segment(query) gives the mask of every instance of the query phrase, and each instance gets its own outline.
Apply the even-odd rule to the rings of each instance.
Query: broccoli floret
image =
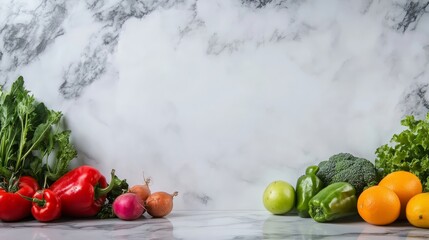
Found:
[[[334,155],[329,158],[329,161],[338,162],[343,162],[345,160],[354,160],[356,157],[349,153],[339,153]]]
[[[319,165],[319,170],[317,175],[321,180],[325,186],[329,185],[335,182],[347,182],[354,186],[358,196],[366,187],[377,184],[378,181],[377,174],[374,164],[367,159],[361,158],[356,157],[349,153],[340,153],[330,157],[327,161],[322,161]]]
[[[334,176],[338,171],[338,169],[343,169],[347,168],[346,164],[352,164],[355,158],[352,154],[346,153],[340,153],[330,157],[328,160],[320,162],[318,166],[319,166],[319,171],[316,175],[325,183],[331,182],[331,181]],[[327,186],[326,183],[325,186]]]

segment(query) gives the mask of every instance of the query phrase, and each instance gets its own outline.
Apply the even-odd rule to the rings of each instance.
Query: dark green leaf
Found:
[[[0,88],[0,178],[7,179],[12,175],[29,174],[43,181],[46,175],[56,175],[65,173],[71,160],[76,157],[76,151],[69,140],[70,136],[70,131],[65,131],[59,123],[62,117],[62,113],[48,109],[42,102],[38,102],[34,96],[24,87],[24,81],[23,77],[19,77],[11,86],[8,92]],[[55,170],[52,174],[51,169]],[[48,162],[48,158],[52,160]]]

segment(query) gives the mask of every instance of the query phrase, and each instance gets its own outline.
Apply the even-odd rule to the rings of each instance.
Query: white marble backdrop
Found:
[[[152,191],[180,191],[175,203],[175,209],[263,209],[261,199],[263,190],[268,183],[279,178],[294,183],[308,165],[317,163],[338,152],[349,152],[374,161],[374,150],[389,140],[392,135],[400,130],[400,120],[406,113],[424,117],[429,108],[428,78],[429,48],[429,1],[397,0],[393,1],[355,0],[306,1],[292,0],[62,0],[3,0],[0,5],[0,82],[7,86],[20,75],[24,76],[27,88],[50,107],[63,112],[79,155],[75,164],[87,163],[99,167],[107,176],[113,167],[119,176],[127,179],[130,184],[141,182],[144,176],[153,178]]]

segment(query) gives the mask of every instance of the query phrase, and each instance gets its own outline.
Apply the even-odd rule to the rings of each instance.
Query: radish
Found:
[[[144,202],[140,199],[140,197],[133,193],[124,193],[116,198],[113,203],[112,206],[114,214],[119,218],[123,220],[133,220],[137,219],[141,217],[145,210],[144,206]]]

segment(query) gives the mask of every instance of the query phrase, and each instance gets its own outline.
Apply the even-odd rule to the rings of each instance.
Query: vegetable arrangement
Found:
[[[143,187],[140,185],[136,185],[132,187],[125,193],[119,196],[114,200],[113,205],[113,213],[119,218],[125,220],[133,220],[139,218],[142,214],[146,212],[154,218],[159,218],[164,217],[171,213],[173,209],[173,197],[177,196],[179,192],[174,192],[173,194],[169,194],[165,192],[157,192],[151,193],[147,181],[145,181],[145,185]]]
[[[285,188],[272,189],[271,185],[279,180],[270,183],[265,190],[263,199],[265,208],[273,214],[281,215],[290,212],[294,209],[301,218],[310,217],[318,222],[328,222],[341,219],[350,216],[359,216],[368,223],[375,225],[387,225],[399,220],[406,220],[415,227],[429,228],[429,112],[424,120],[417,120],[412,116],[406,116],[400,123],[407,128],[399,134],[394,134],[390,142],[377,148],[375,152],[377,156],[374,163],[364,158],[356,157],[349,153],[340,153],[332,155],[329,159],[307,168],[305,174],[298,178],[295,189],[296,198],[289,197],[285,198],[281,193],[285,191]],[[266,193],[269,189],[271,197],[269,206],[266,203]],[[285,208],[293,204],[295,208]],[[275,209],[283,209],[283,211],[275,211]]]
[[[56,220],[62,217],[83,218],[112,218],[117,217],[124,220],[134,220],[140,218],[146,211],[153,217],[164,217],[171,213],[173,206],[173,197],[177,196],[177,192],[170,194],[163,192],[150,193],[149,180],[145,180],[145,185],[136,185],[130,188],[125,178],[120,180],[112,169],[109,183],[98,169],[87,165],[79,166],[74,169],[70,170],[70,162],[77,157],[77,152],[70,141],[71,131],[61,128],[62,113],[49,109],[42,103],[37,101],[24,87],[24,79],[20,76],[12,85],[9,91],[0,90],[0,221],[18,221],[31,217],[42,222],[48,222]]]

